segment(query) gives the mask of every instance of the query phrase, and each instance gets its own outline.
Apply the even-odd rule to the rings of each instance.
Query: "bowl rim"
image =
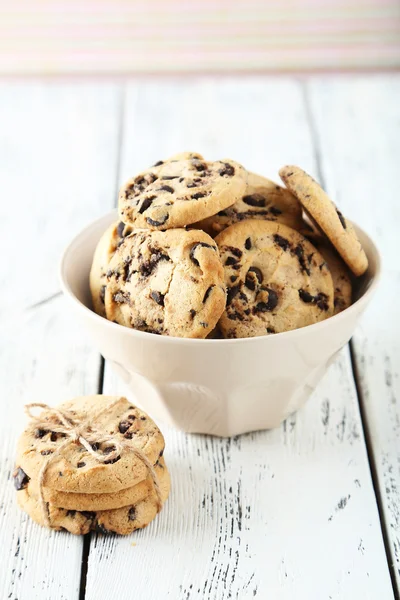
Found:
[[[206,338],[183,338],[171,336],[156,335],[148,332],[144,332],[126,327],[108,320],[96,313],[77,298],[70,286],[66,276],[66,263],[70,253],[79,242],[94,228],[102,222],[112,218],[118,219],[116,208],[93,221],[76,234],[64,250],[59,265],[59,279],[62,291],[66,297],[70,298],[83,314],[90,317],[100,326],[111,327],[114,332],[118,331],[139,340],[157,341],[164,344],[205,345],[233,345],[268,343],[275,343],[271,340],[294,339],[299,336],[304,335],[311,331],[315,332],[319,329],[322,333],[324,329],[333,325],[357,312],[357,307],[361,304],[367,304],[369,298],[374,294],[382,274],[382,263],[381,254],[377,246],[370,236],[359,226],[348,219],[355,229],[358,235],[359,231],[367,240],[371,247],[376,263],[376,272],[367,289],[357,301],[343,311],[324,320],[304,327],[277,334],[245,338],[224,338],[220,339]]]

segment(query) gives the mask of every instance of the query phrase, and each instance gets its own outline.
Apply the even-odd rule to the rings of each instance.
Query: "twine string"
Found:
[[[49,467],[54,460],[61,455],[66,447],[73,443],[79,444],[85,448],[88,453],[100,463],[111,462],[119,458],[124,451],[131,452],[144,464],[152,480],[153,485],[157,500],[157,513],[162,507],[162,497],[158,477],[152,464],[141,450],[130,443],[120,440],[113,434],[109,434],[94,426],[92,417],[80,419],[75,414],[65,409],[55,408],[43,403],[31,403],[25,406],[25,412],[30,419],[32,429],[41,429],[63,434],[66,438],[53,453],[47,455],[40,469],[38,477],[39,495],[39,502],[46,526],[50,527],[50,520],[48,507],[44,495],[44,482]],[[96,421],[107,412],[111,411],[121,399],[117,399],[96,414],[94,420]],[[110,444],[111,451],[106,454],[100,452],[99,447],[103,444]],[[36,415],[32,409],[41,409],[41,414]],[[42,416],[42,411],[46,412],[47,421]],[[49,419],[55,418],[58,422],[52,423]]]

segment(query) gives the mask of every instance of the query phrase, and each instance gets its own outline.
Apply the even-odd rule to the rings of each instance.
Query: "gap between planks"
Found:
[[[361,425],[365,442],[367,458],[374,492],[376,500],[381,530],[390,576],[393,593],[395,600],[400,600],[400,592],[397,587],[395,570],[395,566],[391,557],[391,547],[389,531],[389,525],[385,517],[384,505],[383,498],[379,483],[378,471],[374,455],[371,435],[363,399],[356,359],[356,350],[352,338],[348,344],[349,349],[351,368],[360,414]],[[315,154],[315,161],[316,169],[320,184],[326,191],[327,187],[322,165],[321,144],[317,129],[315,120],[313,119],[312,110],[307,82],[304,79],[301,83],[305,112]]]
[[[126,84],[121,87],[119,100],[118,113],[117,150],[115,169],[114,200],[114,207],[118,206],[118,196],[120,169],[122,152],[123,138],[123,128],[125,112],[126,94]],[[84,536],[82,552],[81,573],[79,593],[79,600],[84,600],[86,595],[86,585],[91,542],[93,534],[90,532]],[[100,355],[100,362],[98,383],[97,390],[97,394],[102,394],[104,386],[105,362],[104,356]]]
[[[400,600],[400,593],[397,587],[396,581],[395,566],[391,557],[391,547],[390,538],[388,530],[388,524],[386,523],[383,498],[379,483],[378,471],[373,451],[372,438],[364,405],[362,392],[356,358],[356,352],[353,341],[350,339],[349,347],[352,372],[359,406],[361,423],[365,441],[369,466],[370,470],[373,487],[376,499],[384,546],[395,600]]]

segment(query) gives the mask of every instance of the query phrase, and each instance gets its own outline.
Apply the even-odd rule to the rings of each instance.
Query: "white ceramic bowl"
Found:
[[[229,436],[257,430],[277,427],[289,414],[297,410],[310,395],[337,353],[351,338],[359,318],[370,301],[377,284],[380,272],[380,259],[378,251],[371,239],[359,227],[355,227],[369,259],[369,269],[360,282],[353,305],[341,313],[320,323],[289,332],[263,337],[241,339],[213,340],[183,339],[151,334],[130,329],[106,320],[92,311],[89,287],[89,272],[96,244],[106,227],[118,218],[115,211],[99,219],[82,231],[65,250],[61,265],[62,288],[99,350],[122,378],[135,397],[136,402],[153,417],[187,432],[198,432],[223,436]]]

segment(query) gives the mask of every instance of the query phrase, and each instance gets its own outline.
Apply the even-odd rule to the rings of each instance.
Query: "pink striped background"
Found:
[[[112,74],[121,75],[136,73],[175,72],[206,72],[323,70],[398,68],[400,64],[400,0],[237,0],[168,1],[160,0],[0,0],[0,75]]]

